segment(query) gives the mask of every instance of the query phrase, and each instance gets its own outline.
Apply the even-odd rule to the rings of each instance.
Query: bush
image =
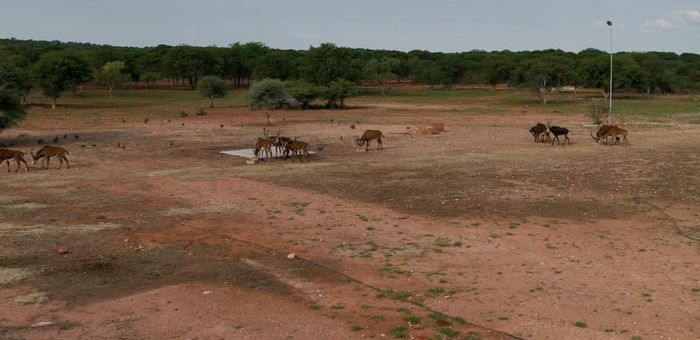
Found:
[[[587,116],[591,119],[594,124],[600,124],[602,123],[602,119],[604,115],[608,110],[608,106],[604,103],[596,103],[588,106]]]
[[[324,97],[328,100],[327,106],[331,108],[337,107],[337,102],[340,101],[340,108],[343,108],[345,99],[357,96],[358,91],[354,83],[344,79],[339,79],[339,80],[331,82],[330,86],[326,90]]]
[[[11,91],[5,89],[0,87],[0,131],[7,128],[14,126],[24,118],[25,113],[19,102],[19,98]]]
[[[312,101],[319,97],[319,93],[318,92],[311,83],[305,81],[299,80],[292,80],[284,82],[284,87],[288,94],[300,105],[302,109],[308,109]]]
[[[179,111],[179,116],[182,118],[184,118],[188,116],[188,113],[184,111]]]
[[[207,115],[207,112],[202,108],[200,108],[194,113],[198,116],[202,116]]]
[[[248,92],[248,102],[250,110],[267,109],[275,109],[286,108],[295,106],[296,103],[294,99],[287,91],[282,81],[275,79],[264,79],[253,84]]]

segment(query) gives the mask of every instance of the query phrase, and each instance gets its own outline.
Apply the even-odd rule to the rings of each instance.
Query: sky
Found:
[[[109,0],[0,0],[0,38],[71,41],[124,46],[154,46],[158,44],[208,46],[227,46],[231,43],[257,41],[273,48],[304,49],[327,42],[346,47],[408,51],[416,49],[443,52],[511,50],[515,51],[553,49],[577,52],[588,47],[610,51],[610,28],[606,24],[607,19],[613,22],[613,50],[618,51],[660,51],[700,53],[700,0],[479,0],[346,0]]]

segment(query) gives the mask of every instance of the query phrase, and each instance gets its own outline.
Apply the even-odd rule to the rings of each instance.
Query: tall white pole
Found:
[[[613,86],[613,30],[611,21],[607,21],[608,26],[610,26],[610,70],[609,93],[609,107],[608,120],[608,124],[611,124],[612,108]]]

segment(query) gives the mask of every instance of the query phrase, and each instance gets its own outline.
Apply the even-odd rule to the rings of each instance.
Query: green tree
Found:
[[[512,71],[515,67],[514,60],[509,55],[491,54],[484,59],[481,64],[483,82],[490,85],[495,89],[497,84],[510,81],[512,76]]]
[[[325,43],[317,47],[311,47],[304,57],[304,73],[307,80],[315,84],[327,86],[332,82],[342,78],[345,79],[358,80],[358,73],[361,69],[356,68],[357,64],[353,64],[353,60],[350,56],[349,49],[345,48],[340,48],[330,43]]]
[[[16,65],[10,58],[0,56],[0,131],[16,124],[24,118],[25,112],[20,104],[20,99],[28,93],[31,87],[28,76],[24,70]]]
[[[109,96],[112,97],[113,88],[119,86],[123,82],[129,79],[129,76],[124,72],[125,66],[124,62],[120,61],[113,61],[107,63],[103,65],[99,72],[97,77],[97,81],[101,84],[107,86],[109,91]]]
[[[75,52],[67,51],[56,51],[44,54],[35,65],[33,71],[37,85],[42,89],[43,93],[52,99],[52,109],[55,109],[56,104],[56,100],[60,97],[62,92],[72,87],[77,86],[89,80],[91,76],[91,70],[88,60]]]
[[[4,87],[3,85],[0,85],[0,131],[15,125],[24,118],[25,112],[20,104],[20,100],[15,91]]]
[[[214,98],[221,98],[227,95],[227,89],[226,85],[219,77],[213,76],[205,76],[199,80],[197,87],[200,92],[203,96],[208,97],[210,101],[210,107],[213,108],[214,106],[213,102]]]
[[[292,106],[294,101],[290,94],[285,89],[284,84],[282,81],[275,79],[264,79],[254,83],[247,93],[249,109],[254,111],[261,109],[265,110],[268,125],[271,125],[271,110]]]
[[[317,98],[318,98],[319,94],[318,92],[311,83],[301,80],[293,80],[284,82],[284,86],[287,92],[300,104],[302,109],[307,109],[310,107],[310,103]]]
[[[385,95],[385,87],[386,83],[393,75],[392,71],[399,63],[398,59],[388,58],[384,58],[380,59],[372,59],[368,61],[365,65],[364,70],[366,77],[373,82],[380,85],[382,90],[382,94]]]
[[[146,72],[141,75],[141,80],[146,83],[146,87],[148,88],[148,85],[152,83],[155,90],[156,86],[156,82],[159,78],[159,77],[158,73],[154,72]]]
[[[332,108],[337,107],[337,102],[340,101],[340,108],[343,108],[345,99],[353,97],[357,95],[358,91],[354,83],[350,81],[344,79],[340,79],[330,83],[328,87],[325,92],[325,97],[328,101],[327,106]]]
[[[531,88],[542,103],[548,103],[548,95],[556,88],[560,86],[569,85],[575,82],[575,75],[573,71],[573,63],[570,59],[560,56],[547,56],[540,59],[531,59],[521,63],[516,71],[516,75],[519,83],[523,86]]]

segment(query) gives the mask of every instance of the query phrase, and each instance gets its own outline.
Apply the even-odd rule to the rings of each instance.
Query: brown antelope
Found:
[[[294,156],[299,154],[300,161],[304,162],[303,159],[308,157],[310,147],[308,143],[298,140],[294,140],[287,143],[285,147],[284,154],[284,159],[286,160],[290,152],[292,152],[292,160],[294,163]]]
[[[17,168],[15,172],[18,172],[20,168],[20,163],[24,163],[27,171],[28,171],[28,165],[24,159],[25,153],[21,151],[5,149],[0,149],[0,166],[6,159],[7,163],[8,171],[9,173],[11,168],[10,162],[13,158],[17,163]]]
[[[595,137],[592,134],[592,130],[591,133],[591,137],[598,143],[599,143],[601,138],[608,133],[611,128],[618,128],[618,126],[616,125],[610,125],[605,124],[601,125]],[[619,144],[620,138],[620,136],[616,135],[615,138],[615,142],[616,140]],[[607,137],[603,140],[607,146],[607,142],[608,138]]]
[[[272,140],[268,137],[259,137],[254,147],[254,153],[255,157],[259,159],[261,156],[261,152],[265,152],[265,158],[269,158],[272,156],[271,147],[273,144],[273,140]]]
[[[536,125],[528,129],[533,136],[534,138],[534,142],[538,142],[541,141],[542,135],[543,134],[547,132],[547,126],[544,124],[538,122]]]
[[[614,145],[616,141],[618,145],[621,145],[621,138],[624,145],[628,144],[627,136],[628,132],[626,129],[615,126],[607,126],[607,129],[603,130],[603,127],[600,128],[595,138],[591,135],[597,143],[600,139],[600,138],[604,138],[606,144],[608,144],[608,137],[613,137],[613,141],[608,145]]]
[[[48,169],[51,157],[58,157],[60,161],[59,167],[56,169],[60,169],[65,161],[67,168],[70,168],[68,160],[66,155],[68,155],[68,151],[60,147],[48,146],[44,146],[44,147],[35,153],[33,153],[30,149],[30,153],[33,159],[33,164],[36,164],[37,160],[41,158],[45,158],[44,163],[45,161],[45,168]]]
[[[565,139],[562,145],[566,145],[567,140],[571,145],[568,135],[570,132],[570,130],[564,127],[554,126],[550,126],[551,121],[550,123],[549,121],[547,125],[549,131],[553,134],[553,138],[551,141],[551,145],[555,144],[554,143],[554,140],[556,140],[558,145],[560,144],[559,137],[560,135],[564,135]]]
[[[361,138],[357,138],[356,141],[359,146],[365,145],[366,143],[366,151],[368,151],[368,148],[371,140],[376,139],[377,139],[378,145],[377,150],[382,149],[383,149],[383,144],[382,140],[383,134],[381,131],[377,130],[366,130],[362,136]]]

